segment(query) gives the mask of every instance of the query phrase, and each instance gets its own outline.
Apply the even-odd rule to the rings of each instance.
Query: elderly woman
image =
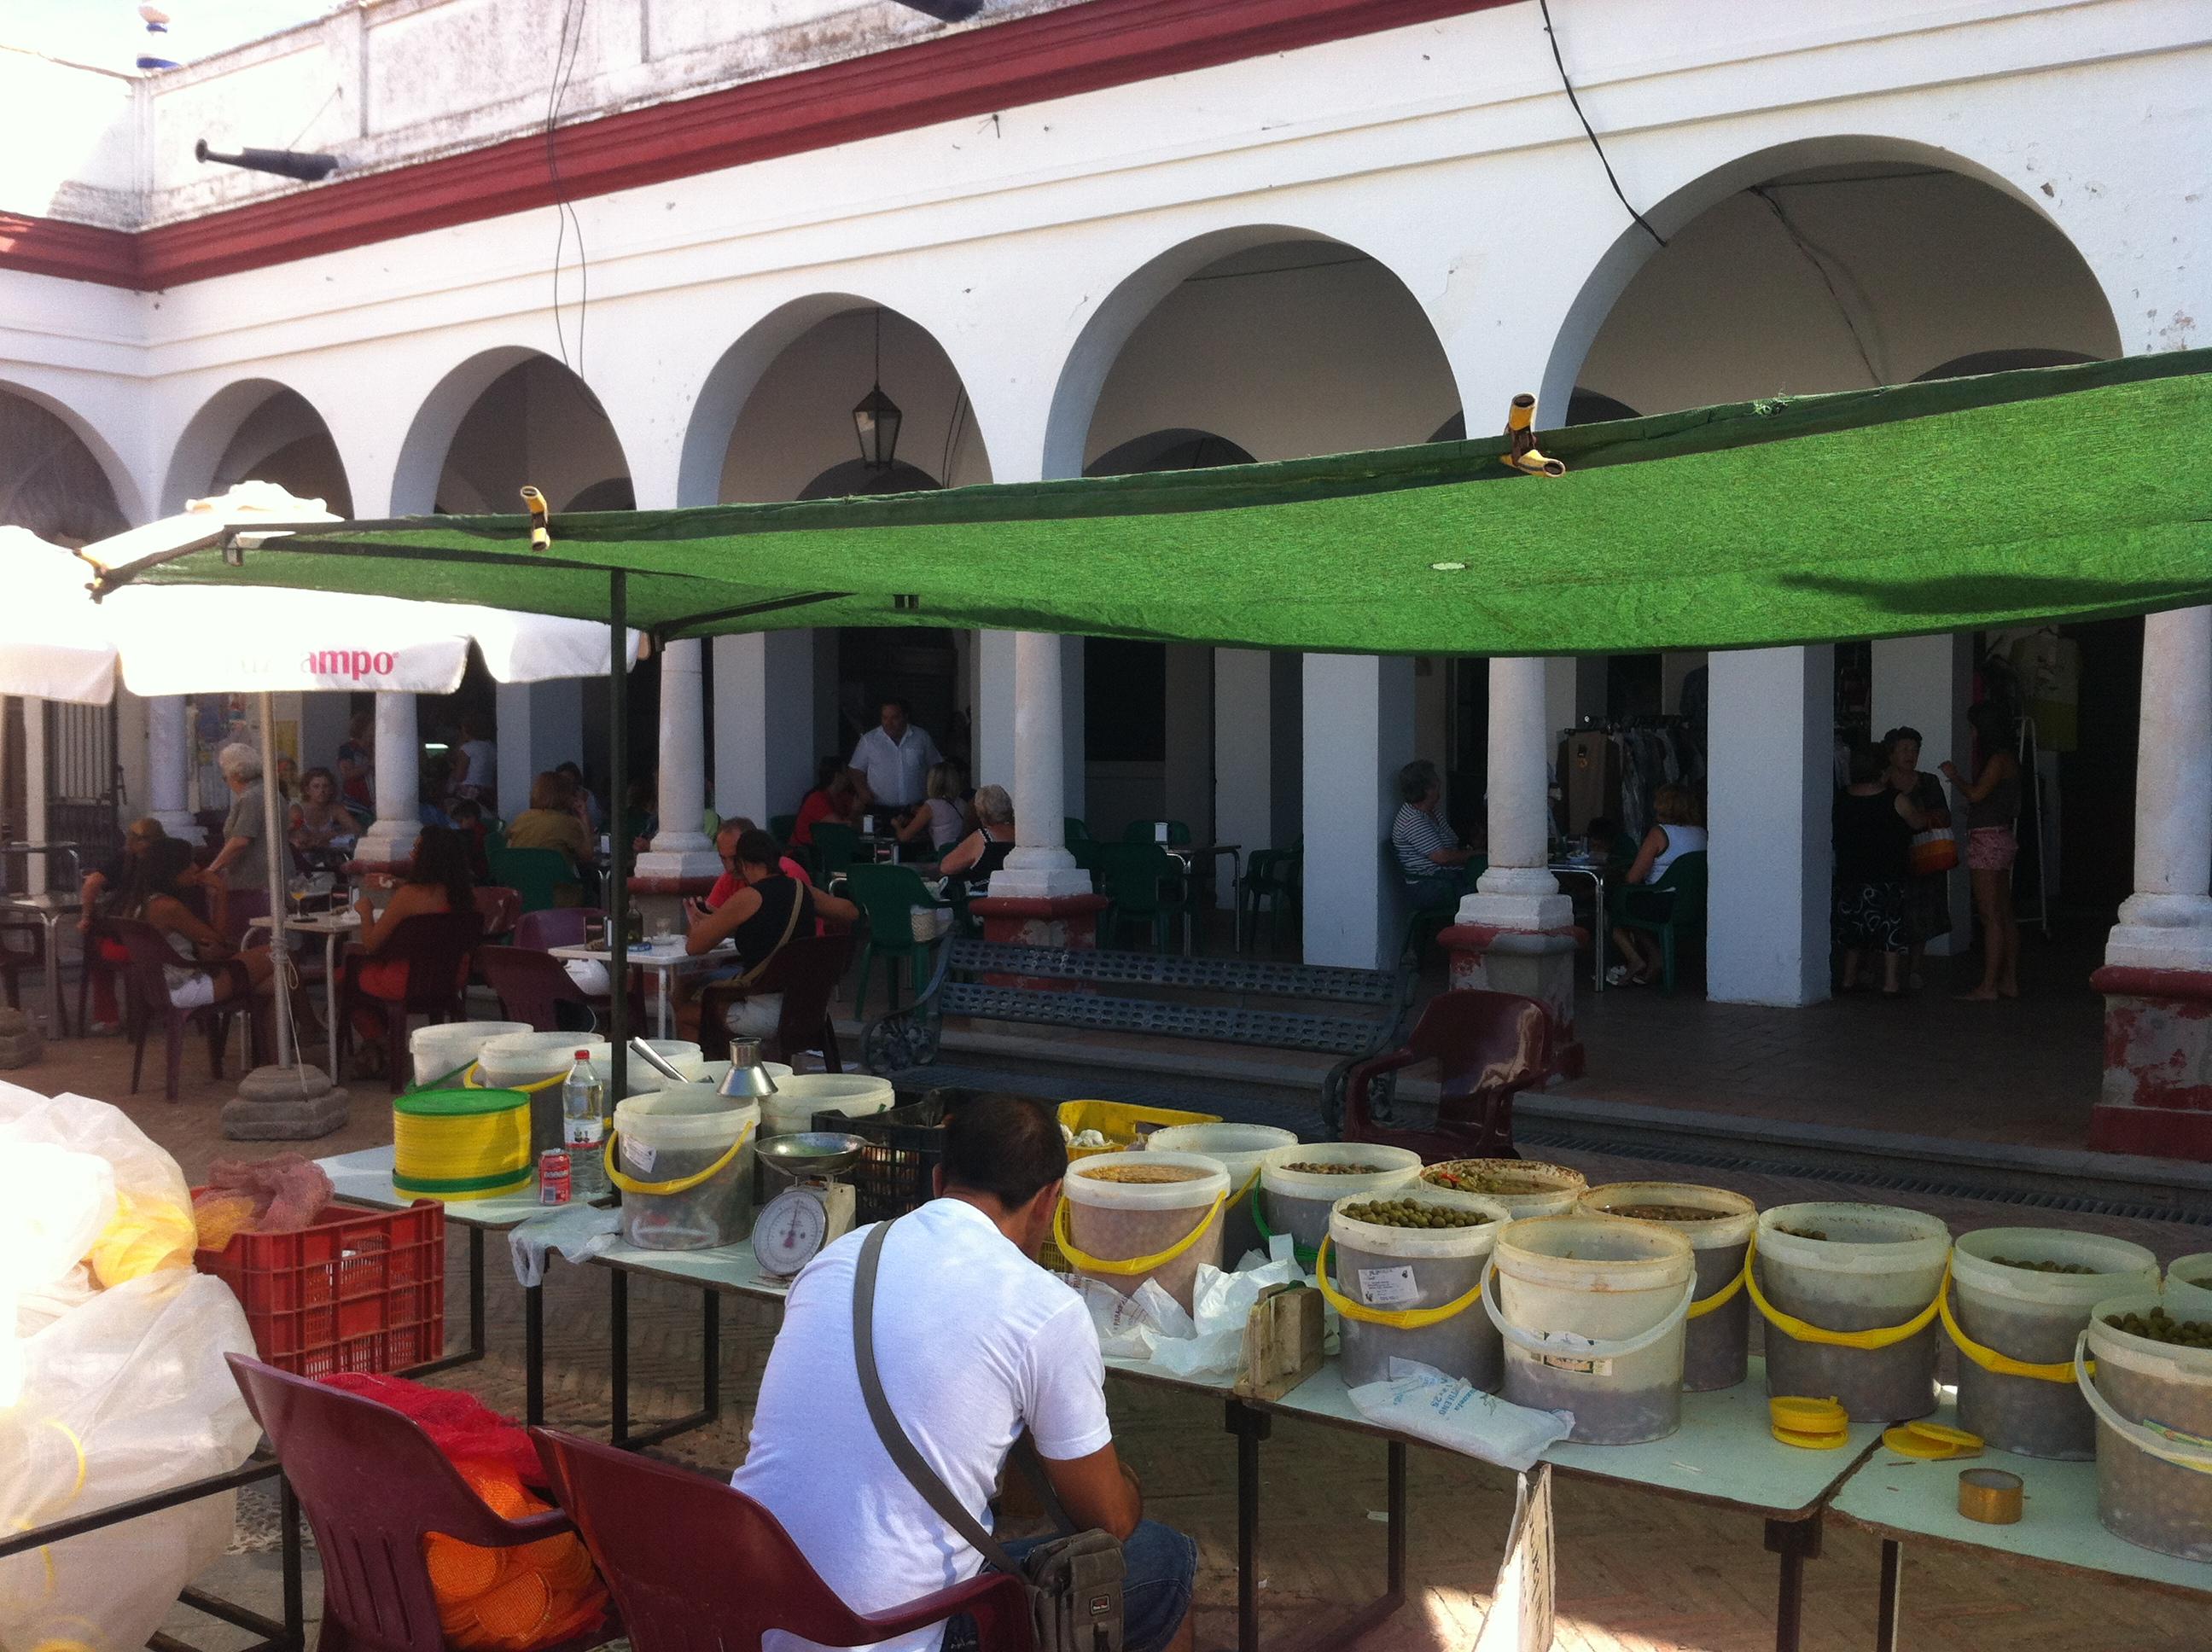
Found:
[[[963,876],[971,885],[987,880],[1003,865],[1017,842],[1012,800],[1004,787],[989,784],[978,789],[975,796],[979,827],[943,857],[939,870],[947,877]]]
[[[222,829],[222,843],[207,870],[223,879],[231,889],[265,890],[267,886],[265,853],[261,843],[265,831],[264,794],[260,753],[252,746],[239,741],[224,745],[216,755],[217,768],[234,798]]]
[[[1440,774],[1433,762],[1422,758],[1405,765],[1398,774],[1397,787],[1401,801],[1392,827],[1391,843],[1414,908],[1425,910],[1455,902],[1467,890],[1466,868],[1474,852],[1464,847],[1440,811],[1443,789]]]

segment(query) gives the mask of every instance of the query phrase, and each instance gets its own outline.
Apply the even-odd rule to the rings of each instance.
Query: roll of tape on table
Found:
[[[1959,1512],[1965,1517],[1982,1523],[1996,1524],[2015,1523],[2021,1520],[2024,1508],[2024,1484],[2019,1476],[2008,1472],[1987,1468],[1971,1468],[1960,1472]]]

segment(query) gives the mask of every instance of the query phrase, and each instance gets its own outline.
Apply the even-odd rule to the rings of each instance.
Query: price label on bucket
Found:
[[[1599,1376],[1610,1375],[1615,1362],[1609,1358],[1580,1357],[1571,1355],[1544,1352],[1534,1354],[1532,1357],[1538,1364],[1552,1369],[1581,1375]]]
[[[653,1146],[641,1143],[633,1138],[626,1136],[622,1139],[622,1157],[626,1163],[640,1172],[649,1173],[653,1169],[657,1158],[657,1151]]]
[[[1362,1301],[1369,1307],[1399,1308],[1418,1305],[1421,1296],[1411,1265],[1393,1267],[1358,1269],[1358,1276]]]

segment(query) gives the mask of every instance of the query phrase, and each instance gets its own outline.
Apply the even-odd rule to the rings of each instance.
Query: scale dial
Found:
[[[793,1187],[775,1196],[762,1209],[754,1224],[751,1242],[763,1274],[783,1278],[795,1274],[822,1250],[831,1236],[830,1216],[821,1191],[809,1187]]]

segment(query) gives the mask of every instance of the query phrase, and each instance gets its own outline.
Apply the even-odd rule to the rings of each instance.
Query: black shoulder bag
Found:
[[[1041,1471],[1034,1467],[1026,1436],[1015,1449],[1063,1535],[1039,1546],[1018,1563],[968,1511],[915,1447],[892,1412],[883,1388],[874,1353],[872,1323],[876,1278],[883,1245],[892,1222],[878,1223],[865,1240],[857,1261],[853,1310],[854,1351],[860,1387],[873,1425],[893,1462],[929,1506],[997,1570],[1023,1579],[1028,1594],[1036,1652],[1122,1652],[1124,1558],[1119,1541],[1103,1529],[1075,1533]]]

